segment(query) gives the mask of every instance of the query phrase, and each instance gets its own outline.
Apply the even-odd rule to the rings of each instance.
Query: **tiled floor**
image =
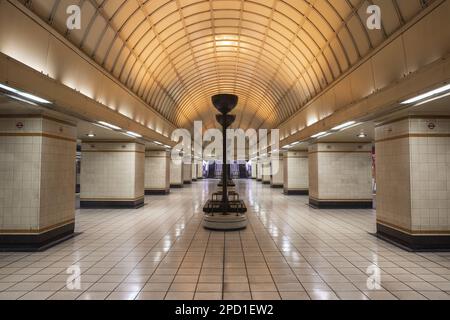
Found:
[[[268,299],[450,299],[450,253],[410,253],[379,240],[369,233],[375,232],[375,212],[371,210],[315,210],[307,207],[307,196],[284,196],[281,191],[250,180],[238,182],[238,187],[249,208],[249,227],[241,232],[210,232],[202,228],[202,205],[218,181],[199,181],[180,190],[173,190],[169,196],[146,197],[146,207],[135,210],[79,210],[76,217],[77,231],[82,234],[44,252],[36,253],[0,253],[0,299]],[[80,279],[80,288],[72,290],[67,287],[68,271],[80,269],[81,276],[68,284],[73,286]],[[373,281],[378,270],[380,274],[381,282]]]

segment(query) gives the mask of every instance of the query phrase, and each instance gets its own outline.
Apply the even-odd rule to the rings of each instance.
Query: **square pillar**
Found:
[[[253,179],[257,179],[257,161],[255,160],[251,160],[251,178]]]
[[[146,151],[145,156],[145,195],[164,194],[170,194],[170,156],[169,152],[165,151]]]
[[[429,117],[412,116],[379,126],[375,130],[376,144],[376,170],[377,192],[377,234],[383,238],[414,250],[450,249],[450,119],[446,117],[433,116]]]
[[[192,175],[192,181],[197,181],[197,162],[198,161],[194,160],[192,162],[192,167],[191,171]]]
[[[197,180],[203,179],[203,161],[201,160],[200,159],[197,163]]]
[[[283,153],[273,153],[272,156],[270,164],[271,174],[271,179],[270,183],[272,188],[283,188],[284,180],[284,163],[283,159],[284,155]]]
[[[256,168],[258,169],[256,170],[257,176],[257,181],[262,181],[263,173],[262,167],[262,163],[260,159],[259,160],[258,158]]]
[[[183,163],[183,183],[186,184],[191,184],[192,182],[192,164],[190,163]]]
[[[82,143],[81,178],[81,185],[80,204],[81,208],[138,208],[144,206],[144,179],[145,147],[142,143],[127,142],[95,141]]]
[[[75,221],[76,147],[76,127],[72,124],[40,115],[32,116],[4,116],[0,117],[0,251],[36,251],[43,250],[72,236],[74,231]]]
[[[311,206],[318,208],[372,208],[373,197],[372,190],[372,143],[317,143],[309,146],[309,202]]]
[[[308,195],[309,183],[309,176],[308,151],[290,151],[285,154],[284,159],[284,177],[283,175],[284,183],[284,194],[289,195]]]
[[[265,184],[270,184],[271,179],[271,175],[270,158],[268,158],[262,161],[262,183]]]
[[[184,175],[183,174],[183,164],[182,160],[178,160],[172,159],[170,161],[170,187],[173,188],[182,188],[183,186]]]

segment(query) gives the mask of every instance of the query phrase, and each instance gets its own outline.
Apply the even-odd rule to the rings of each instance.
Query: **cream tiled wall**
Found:
[[[317,143],[309,146],[309,189],[310,197],[320,200],[335,200],[339,201],[352,200],[372,200],[372,144],[362,143]]]
[[[192,180],[192,164],[190,163],[183,163],[183,182],[191,182]]]
[[[261,172],[263,171],[262,166],[262,162],[263,161],[259,160],[257,162],[257,178],[258,180],[262,180],[263,173]]]
[[[290,151],[285,154],[284,159],[284,191],[295,190],[308,190],[309,186],[309,179],[308,156],[308,152],[304,151]]]
[[[183,165],[181,160],[170,160],[170,184],[173,185],[183,185],[183,179],[184,175],[183,174]]]
[[[129,200],[138,199],[144,196],[144,180],[145,146],[139,143],[127,142],[110,142],[102,141],[98,142],[82,143],[82,153],[80,183],[81,191],[80,198],[83,200]]]
[[[280,186],[284,184],[284,154],[280,153],[281,154],[272,155],[270,166],[271,172],[271,184],[274,185],[280,185]]]
[[[145,164],[145,190],[164,190],[168,191],[170,188],[170,154],[166,151],[146,151]]]
[[[197,178],[197,163],[198,162],[194,161],[192,163],[191,175],[192,173],[192,180],[196,180]]]
[[[268,159],[262,160],[262,181],[266,183],[269,182],[270,182],[271,178],[270,177],[271,172],[270,163],[270,158],[266,158]]]
[[[251,160],[251,167],[252,169],[251,176],[254,180],[255,179],[257,178],[257,161],[253,160]]]
[[[376,128],[376,164],[377,186],[377,220],[381,223],[409,231],[416,232],[429,232],[450,231],[450,119],[436,116],[424,118],[413,117],[386,124]]]
[[[199,179],[203,178],[203,163],[202,161],[198,161],[197,166],[197,178]]]
[[[75,206],[75,164],[76,142],[76,128],[69,124],[38,116],[24,117],[0,117],[0,231],[5,232],[30,232],[42,230],[48,230],[65,224],[74,222]],[[15,126],[19,123],[23,123],[22,129]]]

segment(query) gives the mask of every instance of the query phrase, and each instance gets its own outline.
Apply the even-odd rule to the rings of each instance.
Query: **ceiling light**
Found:
[[[121,128],[117,126],[113,125],[103,121],[98,121],[98,123],[111,129],[117,130],[121,130]]]
[[[360,133],[356,136],[359,138],[366,138],[367,136],[367,134],[363,132]]]
[[[38,103],[48,104],[52,103],[49,101],[34,95],[18,90],[2,84],[0,84],[0,88],[7,91],[15,94],[20,96],[24,98]]]
[[[94,133],[90,133],[85,136],[87,136],[91,138],[95,137],[96,135]]]
[[[298,142],[294,142],[290,144],[290,146],[294,146],[300,143],[300,141],[296,141]]]
[[[450,92],[443,95],[440,95],[436,97],[431,98],[420,102],[414,105],[415,106],[419,106],[436,100],[441,99],[445,97],[450,96]]]
[[[131,136],[139,138],[142,138],[142,135],[136,133],[131,131],[127,131],[126,133]]]
[[[312,138],[316,138],[321,137],[327,135],[327,132],[321,132],[316,134],[312,136],[310,137]]]
[[[450,84],[438,88],[430,91],[429,91],[423,94],[419,95],[415,97],[402,102],[400,103],[403,104],[410,104],[433,96],[438,94],[443,93],[449,90],[450,90]]]
[[[333,128],[331,129],[334,130],[340,130],[345,129],[349,127],[354,125],[357,122],[353,121],[349,121],[349,122],[344,123]]]
[[[5,95],[15,100],[29,104],[34,106],[38,106],[38,105],[32,102],[13,95],[7,94]]]
[[[161,142],[155,141],[152,143],[159,145],[163,145]]]

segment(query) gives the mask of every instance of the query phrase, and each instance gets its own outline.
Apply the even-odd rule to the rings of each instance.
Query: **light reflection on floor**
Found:
[[[449,299],[450,287],[450,253],[410,253],[386,243],[371,235],[375,230],[375,212],[371,210],[317,210],[308,208],[306,196],[284,196],[281,191],[251,180],[237,181],[237,188],[249,208],[249,228],[239,232],[210,232],[202,228],[202,206],[216,187],[217,181],[197,181],[182,189],[173,189],[170,195],[146,197],[146,206],[136,210],[78,210],[76,218],[77,231],[83,234],[44,252],[36,253],[0,253],[0,299],[244,299]],[[80,268],[80,289],[68,290],[67,283],[69,267]]]

